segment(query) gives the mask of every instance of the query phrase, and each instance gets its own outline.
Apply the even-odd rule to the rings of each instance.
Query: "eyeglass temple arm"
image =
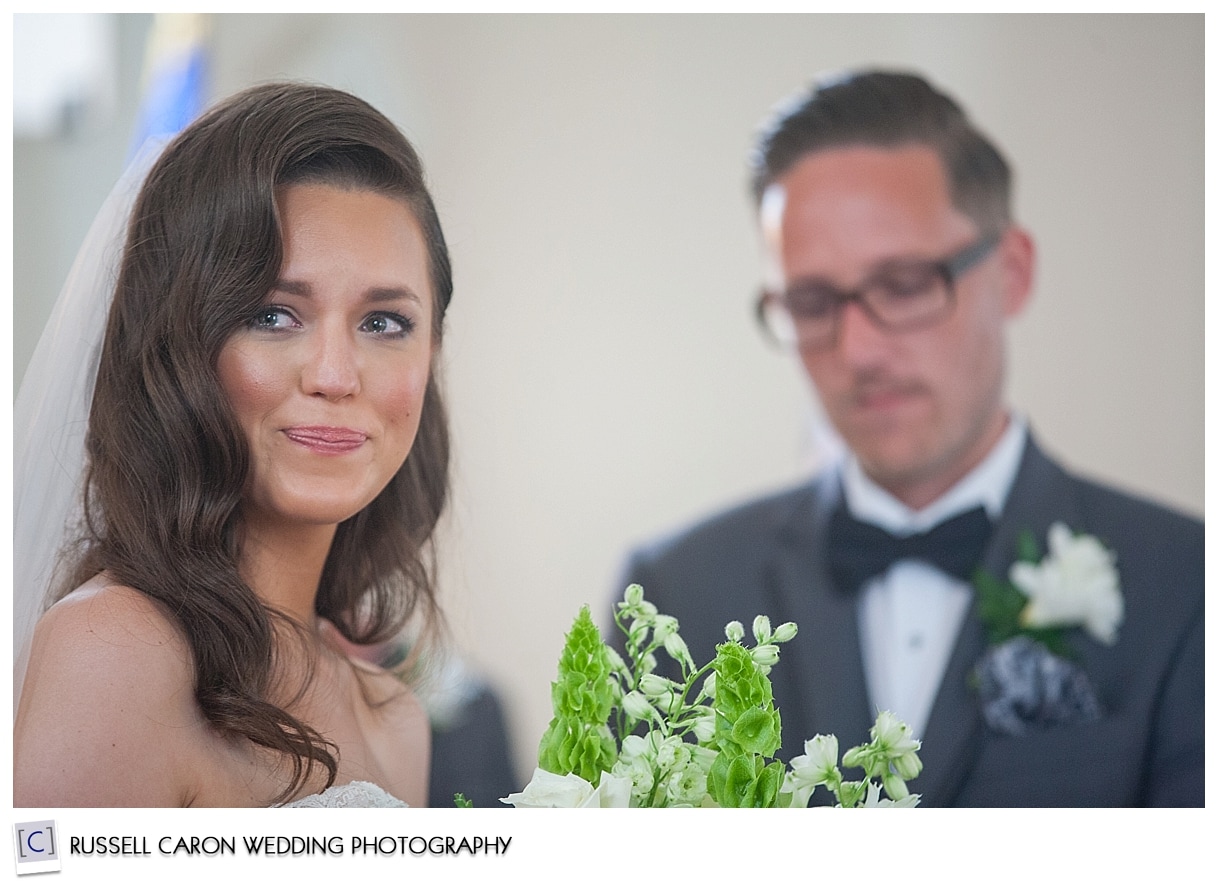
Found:
[[[997,245],[1001,241],[1003,233],[999,232],[983,237],[972,246],[943,264],[945,270],[953,281],[987,256]]]

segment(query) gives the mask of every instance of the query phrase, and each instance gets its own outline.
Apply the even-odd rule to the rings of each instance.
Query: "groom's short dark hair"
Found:
[[[766,189],[808,154],[826,149],[853,146],[898,147],[912,145],[927,145],[939,155],[947,175],[953,204],[977,223],[983,232],[998,232],[1010,222],[1011,169],[995,145],[975,128],[957,102],[916,74],[873,70],[841,74],[823,79],[779,105],[772,117],[763,125],[750,160],[753,195],[758,205]]]

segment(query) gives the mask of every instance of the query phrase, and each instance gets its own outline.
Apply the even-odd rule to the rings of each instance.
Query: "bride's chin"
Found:
[[[303,499],[280,499],[261,504],[253,503],[244,507],[247,524],[277,525],[282,528],[298,527],[302,529],[333,527],[353,517],[366,508],[379,494],[364,495],[354,498],[348,496],[339,499],[320,497],[315,494]]]

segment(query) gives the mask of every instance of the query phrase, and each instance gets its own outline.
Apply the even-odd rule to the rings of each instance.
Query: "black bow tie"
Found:
[[[876,526],[858,521],[850,515],[845,505],[841,503],[831,516],[827,533],[827,556],[828,566],[835,583],[844,590],[853,591],[870,579],[885,572],[893,563],[905,559],[920,559],[959,579],[968,580],[980,562],[984,549],[993,528],[984,508],[978,507],[945,521],[927,532],[899,538]]]

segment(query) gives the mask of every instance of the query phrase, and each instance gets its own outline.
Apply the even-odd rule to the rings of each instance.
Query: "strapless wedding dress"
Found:
[[[354,781],[345,784],[333,786],[319,793],[282,805],[287,808],[377,808],[408,807],[408,804],[393,796],[377,785],[366,781]]]

